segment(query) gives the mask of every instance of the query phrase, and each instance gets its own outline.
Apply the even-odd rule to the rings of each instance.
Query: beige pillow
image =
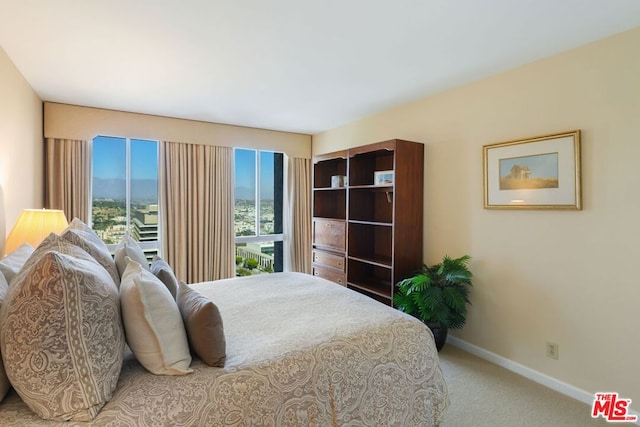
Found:
[[[192,372],[190,368],[191,358],[186,334],[180,313],[176,303],[165,285],[150,272],[143,268],[136,261],[130,261],[123,275],[120,290],[122,313],[127,342],[133,353],[140,363],[149,371],[158,375],[183,375]]]
[[[106,245],[89,226],[77,218],[74,218],[67,228],[61,234],[62,237],[68,240],[72,243],[80,247],[90,254],[94,259],[108,271],[117,286],[120,284],[120,278],[115,263]]]
[[[124,340],[117,289],[111,277],[94,259],[79,248],[69,245],[70,255],[52,251],[40,254],[34,262],[27,264],[13,282],[0,311],[0,344],[6,373],[12,385],[25,403],[37,414],[44,419],[62,421],[90,421],[96,416],[115,390],[123,362]]]
[[[9,284],[15,276],[20,270],[26,261],[34,251],[33,247],[26,243],[19,247],[0,261],[0,273],[2,273]]]
[[[200,359],[210,366],[223,367],[226,359],[226,345],[221,315],[217,307],[213,302],[190,287],[183,282],[180,282],[178,292],[177,301],[187,333],[189,343],[192,349]]]
[[[140,245],[132,238],[127,233],[118,244],[115,250],[115,261],[119,275],[122,277],[127,266],[127,262],[126,257],[128,257],[142,266],[147,269],[149,268],[149,264]]]
[[[172,295],[175,300],[176,298],[178,286],[178,282],[173,271],[169,265],[165,260],[160,257],[156,255],[153,259],[150,270],[154,275],[160,279],[168,289]]]

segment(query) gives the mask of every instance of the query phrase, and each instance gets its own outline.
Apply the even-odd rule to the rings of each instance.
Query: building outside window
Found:
[[[283,174],[284,154],[276,152],[236,148],[234,152],[235,166],[235,200],[234,211],[235,215],[236,257],[236,275],[240,276],[270,272],[283,271]]]
[[[112,251],[128,231],[131,237],[137,240],[150,261],[159,250],[158,215],[158,141],[105,136],[97,136],[92,142],[93,163],[91,220],[93,229]]]

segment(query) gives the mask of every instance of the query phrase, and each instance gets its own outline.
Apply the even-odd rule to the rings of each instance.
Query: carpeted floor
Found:
[[[592,419],[590,406],[559,393],[466,352],[447,343],[439,354],[441,367],[446,380],[450,399],[450,404],[441,427],[499,427],[504,426],[577,427],[609,425],[603,418]]]

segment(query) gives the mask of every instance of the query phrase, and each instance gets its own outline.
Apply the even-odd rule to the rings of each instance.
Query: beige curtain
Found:
[[[45,163],[45,206],[50,209],[59,209],[63,210],[69,222],[75,217],[88,224],[89,222],[91,178],[91,147],[89,142],[84,140],[78,140],[47,138],[46,142]]]
[[[285,270],[306,273],[311,273],[311,160],[302,158],[289,158],[287,166],[287,193],[286,207],[287,217],[285,221],[286,226],[285,233]]]
[[[172,267],[178,279],[191,283],[227,278],[235,276],[234,262],[235,258],[233,198],[233,149],[229,147],[220,147],[170,142],[161,142],[160,147],[160,200],[162,252],[164,258]]]

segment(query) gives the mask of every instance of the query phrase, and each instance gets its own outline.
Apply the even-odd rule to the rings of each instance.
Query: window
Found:
[[[112,251],[127,231],[140,245],[149,259],[158,253],[159,246],[158,225],[158,142],[145,140],[116,137],[99,136],[93,139],[93,149],[92,206],[91,211],[92,227]]]
[[[240,276],[265,272],[283,271],[283,265],[283,168],[284,154],[275,152],[235,148],[234,152],[235,158],[235,209],[236,261],[236,275]]]

